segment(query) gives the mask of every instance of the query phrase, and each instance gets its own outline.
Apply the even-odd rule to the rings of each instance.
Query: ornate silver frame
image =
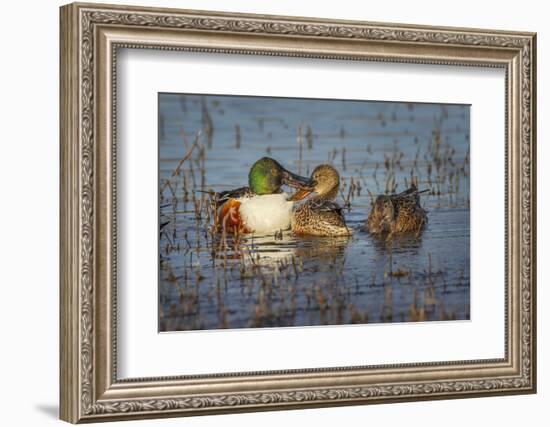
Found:
[[[72,423],[82,422],[296,408],[527,393],[536,391],[536,292],[535,73],[536,34],[472,29],[446,28],[274,16],[236,14],[90,4],[73,4],[61,7],[61,32],[60,133],[61,137],[60,300],[60,350],[61,418]],[[504,359],[244,373],[168,378],[116,379],[116,223],[115,148],[116,56],[119,47],[342,59],[498,67],[506,70],[506,200],[506,325],[505,355]]]

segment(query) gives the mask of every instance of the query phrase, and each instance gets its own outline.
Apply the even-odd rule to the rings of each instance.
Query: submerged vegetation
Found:
[[[159,307],[161,331],[253,327],[263,327],[469,319],[469,109],[464,106],[361,102],[351,106],[340,101],[282,100],[230,97],[163,95],[160,106],[160,266]],[[328,163],[337,168],[341,175],[339,201],[354,236],[330,237],[299,237],[286,230],[263,236],[220,233],[210,192],[246,185],[247,170],[254,161],[265,154],[278,158],[298,174],[309,175],[319,163]],[[422,192],[422,204],[428,213],[429,221],[422,231],[394,238],[371,235],[365,229],[368,213],[377,196],[399,192],[415,184]]]

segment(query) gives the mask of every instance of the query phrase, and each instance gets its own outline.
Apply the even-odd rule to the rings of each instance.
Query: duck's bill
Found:
[[[293,188],[297,188],[299,189],[303,188],[307,188],[311,189],[311,182],[310,178],[303,177],[295,174],[289,171],[283,171],[282,183],[287,185]]]
[[[288,199],[291,201],[299,201],[305,198],[313,192],[313,188],[303,187],[305,188],[300,188]]]

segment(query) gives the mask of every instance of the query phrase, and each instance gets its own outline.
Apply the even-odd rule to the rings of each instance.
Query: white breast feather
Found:
[[[275,232],[276,231],[289,229],[293,203],[288,201],[286,194],[274,194],[270,195],[255,196],[238,199],[241,203],[239,211],[242,218],[249,229],[258,234]]]

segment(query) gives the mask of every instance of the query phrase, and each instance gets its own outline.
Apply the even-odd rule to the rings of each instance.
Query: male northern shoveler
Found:
[[[345,236],[351,234],[351,230],[346,225],[342,209],[334,200],[338,194],[339,186],[339,175],[336,169],[329,165],[324,164],[316,167],[312,172],[310,185],[299,189],[291,198],[291,200],[301,200],[313,193],[311,197],[295,209],[291,219],[291,229],[296,234],[304,235],[327,236]]]
[[[295,174],[287,170],[273,158],[264,157],[254,163],[249,172],[248,181],[250,186],[222,192],[217,194],[218,222],[220,229],[230,233],[256,233],[263,234],[290,228],[290,220],[294,202],[288,199],[287,195],[281,192],[281,186],[286,185],[296,188],[306,187],[311,180]]]
[[[367,219],[367,228],[370,233],[375,234],[383,234],[387,233],[392,234],[419,232],[427,222],[427,214],[420,204],[420,194],[430,190],[418,191],[417,187],[413,184],[410,188],[398,194],[388,195],[379,195],[376,199]]]

